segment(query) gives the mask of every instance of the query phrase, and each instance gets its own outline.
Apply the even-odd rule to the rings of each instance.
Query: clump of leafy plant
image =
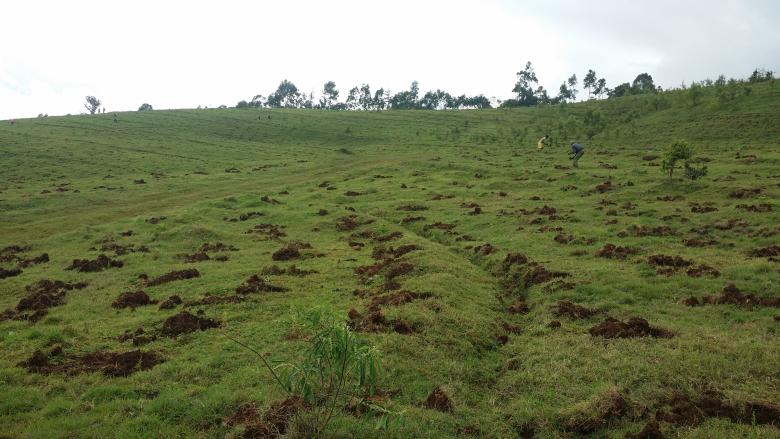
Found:
[[[665,153],[662,163],[662,172],[668,172],[670,178],[673,177],[674,170],[678,167],[678,163],[682,161],[686,178],[693,180],[703,177],[707,174],[707,166],[705,165],[699,168],[694,167],[690,163],[694,155],[694,148],[685,141],[678,140],[673,142]]]
[[[299,312],[293,320],[293,331],[307,341],[306,349],[300,362],[281,362],[273,365],[259,352],[239,340],[230,339],[256,354],[281,388],[289,395],[302,397],[307,410],[296,414],[299,427],[305,429],[308,436],[319,437],[333,418],[344,407],[357,405],[361,410],[378,416],[377,428],[385,428],[392,413],[370,402],[370,397],[376,394],[381,366],[381,353],[376,347],[365,342],[343,320],[319,309]]]

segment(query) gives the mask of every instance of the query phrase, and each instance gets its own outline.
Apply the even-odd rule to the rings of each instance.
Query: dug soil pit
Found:
[[[263,223],[254,226],[253,228],[244,233],[249,234],[255,234],[266,235],[263,237],[267,240],[278,240],[283,237],[287,236],[285,232],[281,229],[284,227],[268,223]]]
[[[586,319],[596,314],[598,311],[587,308],[567,300],[561,300],[556,303],[552,312],[555,316],[562,317],[568,317],[572,319]]]
[[[452,401],[445,391],[439,385],[433,389],[424,402],[424,407],[435,410],[447,413],[452,413],[454,409],[454,406]]]
[[[386,248],[382,247],[375,247],[372,253],[372,258],[376,260],[380,260],[390,258],[399,258],[404,255],[408,253],[414,251],[422,249],[414,244],[409,244],[407,245],[402,245],[396,248],[390,247]]]
[[[203,252],[196,252],[196,253],[189,255],[184,254],[184,262],[190,263],[194,263],[198,262],[207,261],[211,259],[207,253]]]
[[[597,251],[596,256],[605,258],[614,259],[625,259],[629,256],[636,254],[638,250],[633,248],[627,247],[617,246],[613,244],[608,243],[601,249]]]
[[[423,205],[417,204],[406,204],[398,207],[396,210],[401,211],[423,211],[428,210],[428,207]]]
[[[285,292],[289,290],[285,287],[277,286],[268,283],[262,278],[257,275],[252,275],[242,284],[235,289],[236,293],[243,295],[254,293],[267,292]]]
[[[219,321],[211,319],[198,317],[186,311],[184,311],[176,315],[170,317],[163,322],[162,334],[169,337],[176,337],[179,335],[196,331],[201,330],[201,331],[213,328],[217,328],[222,325]]]
[[[772,211],[772,205],[765,203],[760,203],[762,204],[754,205],[739,204],[735,207],[745,210],[749,212],[758,213],[764,213]]]
[[[18,268],[15,268],[7,270],[2,268],[0,268],[0,279],[3,279],[17,276],[22,273],[22,270]]]
[[[411,224],[409,223],[425,220],[425,217],[421,216],[405,216],[401,221],[402,224]]]
[[[564,430],[570,432],[580,435],[587,435],[605,427],[612,420],[627,417],[631,417],[635,414],[636,410],[632,404],[619,392],[615,389],[610,389],[587,402],[586,406],[579,410],[569,415],[565,416],[561,419],[561,423]]]
[[[133,346],[139,346],[144,345],[156,340],[156,336],[151,334],[146,334],[143,328],[144,327],[140,327],[134,331],[128,330],[118,337],[118,340],[121,342],[132,341]]]
[[[351,231],[363,225],[369,224],[374,221],[370,219],[361,219],[356,215],[352,214],[345,216],[341,217],[336,220],[335,225],[336,230],[342,232]]]
[[[35,351],[31,358],[17,365],[26,368],[28,372],[44,374],[61,373],[69,375],[75,375],[83,373],[89,373],[100,372],[107,376],[118,377],[128,376],[138,371],[150,369],[165,360],[159,354],[152,352],[144,352],[138,350],[126,352],[117,352],[99,351],[81,356],[65,356],[61,362],[52,363],[49,356],[40,351]]]
[[[276,265],[272,265],[272,266],[264,268],[261,272],[262,275],[288,275],[293,276],[302,277],[306,276],[310,274],[319,273],[314,270],[305,270],[299,269],[296,265],[292,265],[286,268],[282,268]]]
[[[75,270],[81,272],[99,272],[111,268],[119,268],[123,266],[123,262],[119,260],[113,260],[101,253],[95,260],[81,259],[74,259],[71,264],[65,270]]]
[[[528,287],[538,284],[545,283],[557,278],[567,277],[571,274],[564,272],[549,271],[543,265],[535,265],[524,275],[525,286]]]
[[[121,293],[111,305],[114,308],[134,308],[138,306],[150,305],[156,303],[156,301],[152,301],[148,295],[144,291],[139,290],[139,291]]]
[[[697,203],[693,203],[691,207],[691,212],[694,213],[706,213],[715,212],[719,210],[715,207],[710,205],[701,205]]]
[[[175,281],[182,280],[190,279],[200,277],[200,272],[196,269],[187,269],[183,270],[173,271],[150,280],[145,283],[148,286],[156,286]]]
[[[634,317],[630,318],[627,323],[613,318],[608,317],[601,323],[590,328],[589,333],[595,337],[601,337],[609,339],[620,338],[655,337],[656,338],[672,338],[673,334],[669,331],[651,326],[645,319]]]
[[[701,264],[694,267],[689,268],[686,272],[687,275],[691,277],[700,277],[704,276],[719,277],[721,273],[715,268],[705,264]]]

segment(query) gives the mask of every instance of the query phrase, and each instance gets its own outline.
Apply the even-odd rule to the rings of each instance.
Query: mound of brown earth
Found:
[[[115,308],[133,308],[139,306],[149,305],[157,302],[156,301],[152,301],[148,295],[143,291],[139,290],[139,291],[121,293],[112,304],[111,306]]]
[[[623,417],[632,415],[635,410],[633,406],[621,393],[614,389],[610,389],[607,391],[598,395],[592,400],[580,411],[576,411],[570,415],[566,416],[560,421],[564,430],[579,435],[588,435],[606,426],[609,421]]]
[[[436,386],[427,397],[423,407],[447,413],[452,413],[454,409],[454,406],[452,401],[445,391],[440,386]]]
[[[659,201],[675,201],[682,200],[685,199],[681,196],[677,195],[673,196],[669,195],[665,195],[665,196],[655,198]]]
[[[562,272],[556,272],[547,270],[543,265],[536,265],[528,271],[526,273],[524,277],[525,285],[527,287],[534,285],[548,282],[556,278],[568,277],[570,273]]]
[[[18,258],[18,267],[22,268],[26,268],[30,266],[48,262],[50,261],[48,253],[44,253],[34,258]]]
[[[518,299],[510,305],[507,309],[508,312],[514,314],[524,314],[529,313],[530,309],[526,303],[522,300]]]
[[[188,263],[192,263],[206,261],[211,259],[207,253],[203,252],[196,252],[196,253],[189,255],[184,254],[184,261]]]
[[[660,254],[655,255],[648,256],[648,264],[658,267],[671,267],[675,268],[686,267],[693,265],[693,261],[688,260],[684,259],[679,256],[671,256]]]
[[[595,186],[594,190],[597,192],[602,193],[610,191],[612,191],[614,188],[612,184],[611,180],[609,180],[605,182],[596,186]]]
[[[506,256],[501,265],[501,269],[505,272],[509,271],[510,267],[514,265],[523,265],[528,263],[529,259],[524,255],[520,253],[515,253],[509,252]]]
[[[365,195],[365,193],[354,191],[351,190],[344,193],[345,196],[349,196],[351,197]]]
[[[617,246],[613,244],[608,243],[601,249],[597,251],[596,256],[599,257],[614,259],[626,259],[628,256],[636,254],[638,250],[633,248],[627,247]]]
[[[425,220],[425,217],[421,216],[405,216],[401,221],[402,224],[408,224],[414,222]]]
[[[275,204],[279,204],[281,203],[277,200],[266,195],[262,196],[261,196],[260,200],[267,203]]]
[[[758,195],[763,191],[759,188],[750,189],[746,189],[738,189],[730,193],[728,197],[733,198],[742,199],[747,198],[751,198]]]
[[[7,270],[3,268],[0,267],[0,279],[6,279],[4,278],[14,277],[22,273],[22,270],[18,268],[15,268]]]
[[[291,245],[287,245],[272,253],[272,259],[276,261],[283,261],[300,258],[301,254],[297,246]]]
[[[405,245],[402,245],[396,248],[391,247],[387,248],[381,247],[375,247],[372,253],[372,258],[376,260],[384,259],[389,258],[399,258],[404,255],[412,251],[420,250],[420,247],[413,244],[409,244]]]
[[[688,247],[701,247],[710,246],[718,244],[718,241],[710,239],[711,240],[707,240],[696,238],[692,238],[688,239],[683,239],[683,243]]]
[[[263,223],[254,226],[253,228],[244,233],[249,234],[258,234],[265,235],[265,240],[277,240],[288,235],[282,230],[283,226],[280,226],[268,223]]]
[[[741,306],[755,306],[776,307],[780,307],[780,296],[769,298],[771,297],[759,297],[753,294],[743,294],[742,291],[737,288],[735,284],[731,283],[724,286],[720,296],[704,296],[703,302],[709,304],[729,304]]]
[[[587,308],[567,300],[560,300],[554,305],[553,314],[559,317],[563,317],[565,316],[574,319],[585,319],[595,315],[598,311]]]
[[[443,230],[451,233],[456,226],[453,224],[449,224],[440,222],[436,222],[436,223],[429,224],[424,226],[423,229],[425,230],[429,230],[434,229]]]
[[[179,280],[183,280],[195,278],[200,277],[200,272],[196,269],[186,269],[184,270],[172,271],[166,274],[157,277],[153,279],[146,282],[146,286],[156,286],[175,281]]]
[[[245,300],[244,297],[236,295],[217,296],[211,295],[213,296],[206,296],[199,300],[195,301],[190,301],[185,304],[186,307],[196,306],[211,305],[215,305],[230,304],[239,303]]]
[[[116,256],[123,255],[130,253],[140,252],[144,253],[149,252],[149,249],[145,246],[140,246],[136,248],[134,244],[126,245],[121,245],[114,242],[107,242],[102,244],[100,250],[105,252],[109,251],[113,251]]]
[[[662,407],[658,409],[655,415],[655,419],[677,426],[697,426],[707,418],[724,418],[729,419],[733,422],[750,425],[769,425],[780,426],[780,407],[768,403],[757,401],[750,401],[738,403],[724,400],[721,394],[714,392],[706,392],[695,400],[681,393],[676,393],[669,399],[663,402]]]
[[[261,417],[256,406],[252,403],[244,404],[238,408],[236,412],[224,422],[229,426],[244,426],[244,432],[243,437],[247,438],[270,439],[276,438],[287,433],[288,425],[293,418],[305,405],[303,399],[297,396],[292,396],[284,400],[273,403]]]
[[[180,296],[176,295],[172,295],[161,303],[159,306],[159,309],[172,309],[176,307],[178,305],[182,304],[183,302]]]
[[[772,205],[765,203],[760,203],[762,204],[754,205],[739,204],[735,207],[749,211],[747,212],[761,213],[772,212]]]
[[[667,226],[659,226],[655,227],[631,225],[627,230],[630,235],[639,237],[652,236],[668,236],[674,234],[673,230]]]
[[[169,337],[175,337],[182,334],[201,330],[201,331],[213,328],[217,328],[222,325],[219,321],[211,319],[198,317],[186,311],[185,311],[170,317],[163,322],[162,334]]]
[[[396,210],[401,211],[423,211],[428,210],[428,207],[423,205],[417,204],[406,204],[398,207]]]
[[[352,214],[350,215],[344,216],[337,219],[335,225],[337,231],[345,232],[346,231],[351,231],[362,225],[370,224],[374,221],[370,219],[361,220],[357,215]]]
[[[264,216],[265,214],[261,212],[256,211],[252,211],[252,212],[243,213],[239,215],[238,220],[243,222],[253,218],[256,218]]]
[[[162,221],[167,219],[167,217],[163,216],[159,217],[152,217],[146,220],[147,223],[152,224],[157,224]]]
[[[18,366],[26,368],[28,372],[44,374],[61,373],[72,375],[87,373],[101,372],[107,376],[120,377],[128,376],[137,371],[147,370],[164,361],[162,357],[153,352],[144,352],[136,350],[127,352],[115,352],[99,351],[81,356],[66,357],[60,362],[52,363],[47,355],[40,351],[35,351],[31,358],[18,364]]]
[[[691,212],[694,213],[706,213],[715,212],[719,210],[715,207],[710,205],[701,205],[697,203],[693,203],[691,207]]]
[[[686,272],[688,276],[693,277],[699,277],[705,276],[720,277],[720,272],[716,269],[708,265],[702,264],[689,268]]]
[[[269,292],[284,292],[289,290],[284,287],[269,284],[262,278],[257,275],[252,275],[242,284],[235,289],[236,293],[244,295],[252,293]]]
[[[772,245],[762,248],[758,248],[750,251],[748,255],[755,257],[767,257],[780,256],[780,245]]]
[[[76,270],[80,272],[99,272],[109,268],[115,267],[118,268],[123,266],[123,262],[119,260],[113,260],[101,253],[95,260],[81,259],[74,259],[71,264],[66,270]]]
[[[494,246],[489,243],[488,243],[481,245],[477,246],[473,248],[474,253],[482,256],[486,256],[491,254],[497,250]]]
[[[383,306],[399,306],[405,304],[410,303],[419,298],[429,296],[407,290],[403,290],[373,297],[367,308],[370,311],[379,310]]]
[[[438,194],[433,196],[432,196],[431,200],[437,201],[438,200],[444,200],[454,198],[454,195],[444,195]]]
[[[318,272],[314,270],[301,270],[295,265],[285,268],[280,267],[276,265],[272,265],[272,266],[264,268],[261,272],[262,275],[286,275],[297,276],[302,277],[311,274]]]
[[[77,283],[73,284],[60,281],[54,281],[45,279],[26,286],[27,295],[21,299],[13,310],[10,309],[0,314],[0,321],[9,319],[18,320],[24,320],[32,322],[38,321],[48,313],[48,308],[58,306],[65,303],[64,298],[68,290],[86,288],[86,283]]]
[[[143,327],[138,327],[135,331],[127,330],[117,338],[121,342],[132,341],[133,346],[139,346],[147,344],[157,339],[156,335],[146,333]]]
[[[666,330],[650,326],[648,322],[644,319],[636,317],[630,318],[627,323],[610,317],[607,317],[603,322],[590,328],[589,333],[596,338],[596,336],[610,339],[617,338],[630,338],[643,337],[666,338],[672,338],[673,334]]]

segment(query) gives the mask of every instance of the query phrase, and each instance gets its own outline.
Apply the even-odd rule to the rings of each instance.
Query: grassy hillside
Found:
[[[724,101],[710,89],[695,107],[684,92],[542,108],[459,111],[332,112],[311,110],[189,110],[119,113],[115,124],[111,115],[54,117],[0,123],[0,274],[0,363],[0,437],[234,437],[251,430],[252,421],[236,421],[237,409],[254,403],[259,415],[285,396],[254,355],[228,339],[228,334],[283,362],[299,359],[308,341],[289,328],[297,309],[327,308],[346,320],[352,308],[352,325],[384,354],[378,403],[396,413],[386,431],[375,430],[376,419],[342,411],[327,431],[331,437],[620,437],[656,427],[671,437],[777,437],[780,433],[780,348],[778,243],[780,200],[780,90],[765,82]],[[659,156],[674,139],[688,139],[710,174],[695,182],[662,175]],[[184,311],[220,322],[220,327],[171,336],[165,320]],[[176,294],[184,303],[162,310],[158,303],[130,308],[111,307],[121,293],[141,290],[159,303]],[[101,253],[123,265],[92,273],[67,268],[77,259],[95,260]],[[254,274],[287,291],[238,294],[234,291]],[[450,412],[427,407],[426,398],[439,385],[453,406]],[[572,139],[587,147],[579,169],[572,169],[565,154]],[[149,280],[173,271],[195,269],[198,276],[156,285]],[[407,245],[417,249],[382,262],[379,250]],[[642,318],[652,327],[624,327],[608,319]],[[274,261],[274,252],[292,244],[301,256]],[[146,356],[116,359],[95,352],[121,353],[140,349]],[[591,329],[605,322],[606,334],[650,336],[611,339]],[[379,307],[384,322],[369,313],[378,296],[389,301]],[[535,141],[549,131],[553,144],[538,152]],[[207,244],[208,261],[186,262]],[[60,280],[71,285],[38,284],[41,279]],[[377,275],[359,276],[373,264]],[[687,307],[691,296],[706,304]]]

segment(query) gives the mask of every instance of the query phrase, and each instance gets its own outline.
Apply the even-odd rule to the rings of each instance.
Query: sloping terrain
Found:
[[[167,436],[220,437],[243,434],[243,427],[230,421],[247,402],[267,409],[284,397],[255,357],[224,336],[236,337],[279,360],[295,360],[305,342],[290,333],[288,323],[296,308],[327,307],[340,314],[383,352],[382,404],[400,415],[383,431],[374,430],[375,420],[343,413],[328,431],[335,437],[605,437],[657,431],[682,437],[772,437],[780,434],[780,302],[780,92],[767,83],[724,105],[712,97],[693,108],[681,95],[639,96],[564,106],[508,110],[347,112],[292,110],[189,110],[119,113],[115,124],[110,115],[54,117],[0,124],[0,395],[0,437],[122,437]],[[710,172],[699,181],[670,178],[659,170],[664,148],[677,138],[688,139]],[[568,141],[579,140],[587,149],[577,170],[566,159]],[[539,152],[535,141],[548,131],[555,141]]]

